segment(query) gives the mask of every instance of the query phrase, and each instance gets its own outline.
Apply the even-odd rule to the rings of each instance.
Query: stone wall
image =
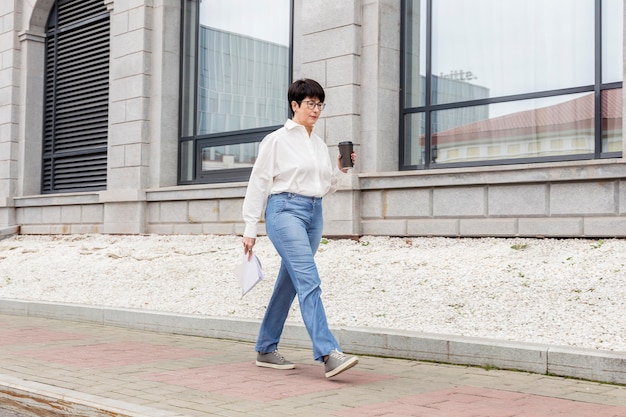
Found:
[[[325,235],[343,237],[365,235],[475,237],[489,236],[504,237],[626,237],[626,165],[614,162],[560,163],[547,167],[542,164],[523,167],[496,168],[440,170],[434,173],[396,173],[385,175],[360,174],[346,176],[343,186],[334,194],[324,199]],[[145,233],[166,234],[242,234],[244,226],[240,217],[246,183],[165,188],[146,191],[145,206],[146,213]],[[102,233],[104,229],[104,203],[100,202],[98,194],[79,194],[16,198],[17,218],[23,234],[36,234]]]

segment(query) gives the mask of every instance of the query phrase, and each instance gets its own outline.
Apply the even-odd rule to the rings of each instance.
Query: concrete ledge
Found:
[[[334,333],[345,352],[363,355],[368,355],[515,370],[569,377],[626,385],[626,353],[490,339],[363,327],[365,328],[332,328]],[[0,299],[0,314],[28,316],[98,324],[140,330],[251,342],[255,342],[260,320],[203,316],[70,304]],[[283,346],[306,348],[311,346],[308,333],[302,324],[287,324],[281,342]]]
[[[95,193],[77,193],[55,194],[36,195],[20,197],[14,197],[15,208],[36,207],[61,206],[66,205],[100,204],[99,195],[96,191]]]
[[[543,374],[547,372],[547,351],[550,347],[546,345],[505,341],[492,339],[465,337],[453,335],[436,334],[371,328],[345,328],[340,330],[336,334],[343,349],[350,352],[381,356],[455,364],[480,366],[519,370]]]
[[[548,352],[548,374],[561,375],[590,380],[622,384],[626,383],[626,352],[620,352],[589,350],[570,347],[551,347]]]
[[[183,417],[182,415],[92,395],[25,380],[5,375],[0,375],[0,402],[3,410],[9,410],[18,413],[25,412],[29,415],[46,416],[57,416],[61,409],[64,415],[103,417]]]
[[[4,228],[0,228],[0,239],[6,238],[16,234],[20,231],[20,227],[16,225],[14,226]]]
[[[247,182],[240,182],[238,183],[204,184],[200,185],[168,187],[156,189],[148,189],[146,192],[146,199],[150,202],[180,201],[215,199],[244,198],[247,186]]]

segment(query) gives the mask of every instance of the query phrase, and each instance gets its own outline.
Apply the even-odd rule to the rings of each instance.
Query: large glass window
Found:
[[[292,0],[270,0],[262,2],[250,2],[246,0],[183,0],[183,40],[181,112],[181,126],[179,183],[219,182],[247,180],[258,151],[258,144],[267,133],[282,125],[288,116],[287,90],[291,77],[291,32]]]
[[[619,0],[453,0],[403,0],[402,132],[401,169],[408,169],[573,159],[585,159],[622,156],[622,91],[623,69],[622,50],[623,2]]]

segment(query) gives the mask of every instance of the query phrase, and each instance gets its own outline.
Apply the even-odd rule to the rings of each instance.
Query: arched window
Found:
[[[106,188],[109,85],[109,62],[110,16],[102,0],[57,0],[49,17],[46,28],[46,50],[42,193],[51,193],[101,190]]]

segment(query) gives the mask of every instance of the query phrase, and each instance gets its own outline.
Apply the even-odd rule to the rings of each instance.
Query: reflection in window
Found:
[[[290,79],[291,10],[292,0],[268,0],[261,2],[251,2],[247,0],[185,0],[183,11],[183,35],[181,115],[181,140],[180,167],[181,182],[207,181],[209,177],[202,172],[242,168],[239,180],[246,180],[260,141],[266,133],[283,124],[288,116],[287,91]],[[189,149],[195,149],[195,154],[190,156]]]
[[[289,47],[243,35],[220,31],[210,27],[200,26],[199,90],[198,109],[198,134],[200,135],[269,126],[284,123],[287,116],[286,100],[288,83],[288,63]]]
[[[216,169],[225,169],[248,167],[253,165],[256,159],[258,152],[259,142],[253,143],[244,143],[231,145],[213,146],[208,146],[202,147],[201,154],[201,163],[203,172]]]
[[[194,152],[193,141],[189,140],[180,143],[179,156],[181,162],[179,169],[179,177],[182,179],[189,179],[193,178],[193,168]]]
[[[621,58],[623,54],[623,35],[622,31],[623,21],[623,0],[602,0],[602,50],[603,54],[602,65],[602,83],[620,82],[623,78],[623,61]]]
[[[411,139],[405,141],[403,150],[404,154],[404,159],[403,164],[408,166],[415,165],[423,165],[425,156],[425,117],[424,113],[415,113],[408,115],[405,119],[405,124],[404,128],[406,137]]]
[[[493,118],[488,118],[469,124],[460,124],[455,128],[443,130],[433,129],[432,142],[437,148],[437,163],[453,163],[484,160],[501,160],[513,158],[532,158],[549,156],[593,153],[595,137],[594,120],[594,94],[588,94],[569,96],[559,104],[550,104],[555,99],[541,99],[529,100],[523,105],[532,109]],[[433,116],[433,120],[445,120],[447,124],[453,124],[456,116],[457,109],[436,111]],[[487,106],[476,106],[475,114],[488,114],[488,108],[498,108],[508,104],[494,104]]]
[[[407,107],[425,106],[425,95],[426,59],[426,25],[419,22],[425,22],[426,14],[426,1],[408,1],[406,5],[406,17],[407,25],[412,30],[406,30],[404,34],[405,38],[405,44],[412,47],[406,48],[405,57],[406,62],[404,69],[405,74],[403,82],[405,87],[404,90],[404,99]]]
[[[432,75],[482,88],[492,97],[557,89],[594,84],[594,5],[592,0],[474,0],[460,2],[456,0],[435,0],[433,4],[432,43]],[[437,89],[437,84],[433,84],[433,103],[439,104],[458,100]]]
[[[602,152],[622,152],[622,118],[623,98],[622,89],[616,89],[614,90],[607,90],[602,92]]]
[[[287,116],[286,98],[289,79],[289,0],[275,0],[260,2],[251,2],[243,0],[202,0],[200,6],[199,63],[198,78],[199,90],[197,135],[240,130],[282,124]]]
[[[516,160],[554,160],[619,156],[622,151],[622,90],[623,68],[622,51],[623,5],[621,0],[468,0],[461,2],[453,0],[404,0],[403,63],[403,141],[401,165],[405,168],[423,168],[453,164],[457,166],[500,163]],[[602,49],[596,49],[598,39],[602,39]]]

